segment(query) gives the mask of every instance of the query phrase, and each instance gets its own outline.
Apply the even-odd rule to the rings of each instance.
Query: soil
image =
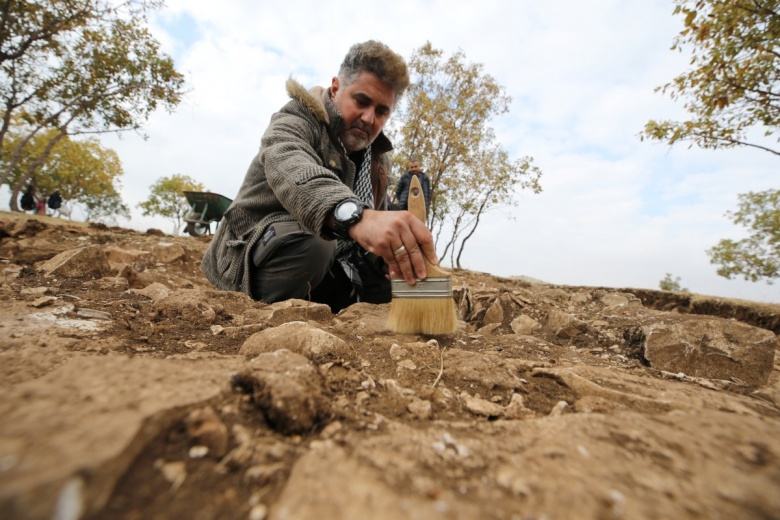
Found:
[[[647,316],[708,316],[716,324],[739,321],[761,332],[780,333],[780,306],[644,289],[558,286],[468,271],[452,272],[460,326],[454,334],[435,336],[397,334],[384,329],[390,305],[356,304],[334,316],[311,302],[292,301],[268,306],[238,293],[215,291],[198,269],[210,237],[170,236],[3,211],[0,222],[0,416],[0,518],[162,519],[411,518],[549,519],[588,518],[780,518],[780,366],[775,355],[763,384],[749,385],[736,378],[702,377],[652,366],[638,346],[636,333]],[[108,273],[57,274],[47,262],[60,253],[94,245],[106,253]],[[568,334],[550,326],[554,311],[576,318],[577,330]],[[521,314],[538,325],[528,331],[516,332]],[[607,295],[625,300],[617,306],[604,303]]]

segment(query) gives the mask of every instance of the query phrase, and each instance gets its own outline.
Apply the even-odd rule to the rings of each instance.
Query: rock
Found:
[[[766,384],[773,366],[777,342],[775,334],[767,330],[728,320],[700,316],[667,314],[645,319],[641,327],[643,340],[641,346],[644,358],[655,368],[675,373],[682,372],[689,376],[740,381],[752,386]]]
[[[104,277],[99,279],[86,282],[85,285],[98,289],[109,290],[123,291],[128,289],[129,285],[128,279],[121,276],[114,277]]]
[[[540,323],[528,316],[523,314],[514,319],[510,324],[510,326],[514,333],[520,335],[531,335],[535,332],[539,331],[542,327]]]
[[[111,320],[112,318],[111,314],[107,312],[93,309],[85,308],[79,308],[76,314],[78,317],[88,319],[107,320]]]
[[[353,304],[339,312],[336,319],[341,325],[340,329],[346,329],[362,336],[381,333],[385,333],[388,318],[389,308],[389,304],[384,304],[380,305],[360,302]]]
[[[642,307],[641,300],[633,294],[629,293],[606,293],[600,300],[606,307],[619,306],[623,306]]]
[[[105,254],[100,246],[94,245],[62,252],[41,265],[40,268],[47,276],[58,276],[66,278],[100,278],[111,274],[111,269]]]
[[[182,246],[176,243],[168,242],[158,242],[151,252],[152,262],[166,264],[182,260],[186,258],[186,252]]]
[[[285,349],[269,353],[262,353],[249,362],[248,368],[233,377],[234,385],[250,393],[253,403],[266,419],[272,428],[284,434],[291,434],[307,432],[323,424],[330,416],[330,404],[324,384],[319,372],[305,357]]]
[[[513,389],[522,387],[522,383],[516,374],[516,368],[506,361],[497,356],[488,354],[480,354],[459,349],[447,349],[444,353],[444,374],[457,380],[476,383],[488,388],[494,388]]]
[[[248,356],[284,349],[303,355],[311,359],[329,354],[341,355],[348,351],[348,346],[343,340],[318,328],[302,322],[291,322],[258,332],[249,337],[240,348],[239,353]]]
[[[495,324],[500,326],[504,318],[504,313],[502,303],[500,299],[496,299],[493,303],[487,310],[484,316],[482,321],[483,327],[488,325]]]
[[[470,314],[473,306],[470,287],[466,286],[461,286],[453,288],[453,297],[456,303],[458,319],[465,321]]]
[[[147,251],[114,247],[105,248],[105,253],[109,262],[115,264],[126,264],[142,266],[148,264],[151,260],[151,254]]]
[[[503,413],[503,407],[495,403],[471,396],[464,392],[460,394],[460,399],[465,409],[472,413],[488,417],[500,417]]]
[[[39,298],[38,298],[29,304],[32,307],[39,308],[49,306],[53,304],[59,299],[53,296],[44,296]]]
[[[183,484],[187,477],[186,464],[180,461],[165,463],[161,461],[157,461],[160,462],[159,469],[164,479],[172,484],[171,490],[174,491],[180,487]]]
[[[496,324],[500,327],[508,327],[517,309],[518,305],[512,294],[505,292],[496,298],[487,310],[482,319],[483,326],[492,324]]]
[[[407,410],[413,414],[417,419],[424,420],[429,420],[432,416],[432,406],[430,401],[424,400],[417,398],[415,398],[407,404]]]
[[[23,289],[20,291],[20,295],[25,296],[42,296],[47,294],[51,292],[50,288],[46,286],[40,286],[42,287],[28,288]]]
[[[167,297],[171,294],[171,290],[163,284],[158,282],[155,282],[150,284],[142,289],[130,289],[131,293],[142,295],[154,301],[158,301]]]
[[[239,359],[223,360],[196,365],[190,362],[136,358],[114,355],[72,358],[39,378],[16,385],[12,391],[5,391],[0,402],[0,440],[21,438],[25,441],[16,447],[0,441],[0,457],[16,456],[22,463],[0,474],[0,511],[17,511],[7,518],[53,518],[59,490],[66,490],[79,475],[90,475],[88,485],[84,485],[82,496],[85,511],[95,511],[104,505],[116,483],[134,461],[140,450],[168,426],[168,420],[179,408],[216,397],[223,391],[225,372],[238,365]],[[149,386],[152,381],[166,383]],[[71,410],[69,414],[61,414],[63,409]]]
[[[310,320],[323,323],[331,320],[333,315],[328,305],[297,299],[289,299],[269,305],[260,311],[260,315],[262,320],[270,325],[275,326],[295,321],[301,321],[305,322]]]
[[[216,413],[212,407],[206,407],[201,409],[197,409],[193,411],[185,418],[185,422],[187,433],[193,444],[208,447],[208,455],[220,460],[227,452],[229,441],[228,429]]]
[[[514,392],[511,397],[510,402],[504,409],[503,413],[503,417],[507,419],[523,419],[535,416],[534,412],[526,407],[522,395]]]
[[[555,310],[548,311],[547,320],[545,326],[557,336],[565,339],[569,339],[577,336],[584,332],[587,328],[587,324],[571,315],[561,311]]]

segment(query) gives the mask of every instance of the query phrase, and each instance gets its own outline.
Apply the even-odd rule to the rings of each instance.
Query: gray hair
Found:
[[[383,43],[374,40],[370,40],[362,43],[354,44],[349,50],[340,67],[338,77],[343,87],[352,84],[361,72],[367,71],[377,75],[380,80],[390,86],[393,90],[395,105],[399,102],[410,83],[410,78],[407,66],[404,59]]]

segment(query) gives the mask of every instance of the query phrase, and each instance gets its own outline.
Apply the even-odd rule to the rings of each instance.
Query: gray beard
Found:
[[[349,154],[350,153],[367,148],[371,143],[369,136],[363,137],[356,136],[350,133],[350,128],[343,125],[339,135],[340,141]],[[327,100],[331,105],[335,112],[342,118],[342,122],[344,121],[341,113],[333,101],[332,97],[328,96]]]
[[[356,151],[367,148],[370,143],[368,136],[362,137],[357,136],[350,133],[348,128],[343,128],[340,137],[344,146],[347,150],[351,152]]]

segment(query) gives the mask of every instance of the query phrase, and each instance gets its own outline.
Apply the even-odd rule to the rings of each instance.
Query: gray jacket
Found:
[[[327,102],[330,91],[321,87],[315,87],[309,91],[290,78],[286,86],[291,100],[275,114],[261,140],[260,150],[251,163],[237,195],[222,219],[203,259],[201,267],[206,277],[219,289],[241,291],[251,295],[250,270],[252,250],[269,225],[277,222],[296,221],[306,230],[325,239],[335,239],[325,224],[336,204],[346,198],[355,197],[353,189],[356,173],[355,165],[348,157],[338,138],[343,121],[332,104]],[[392,149],[392,144],[381,132],[372,144],[371,180],[377,209],[386,210],[387,168],[381,157]]]

